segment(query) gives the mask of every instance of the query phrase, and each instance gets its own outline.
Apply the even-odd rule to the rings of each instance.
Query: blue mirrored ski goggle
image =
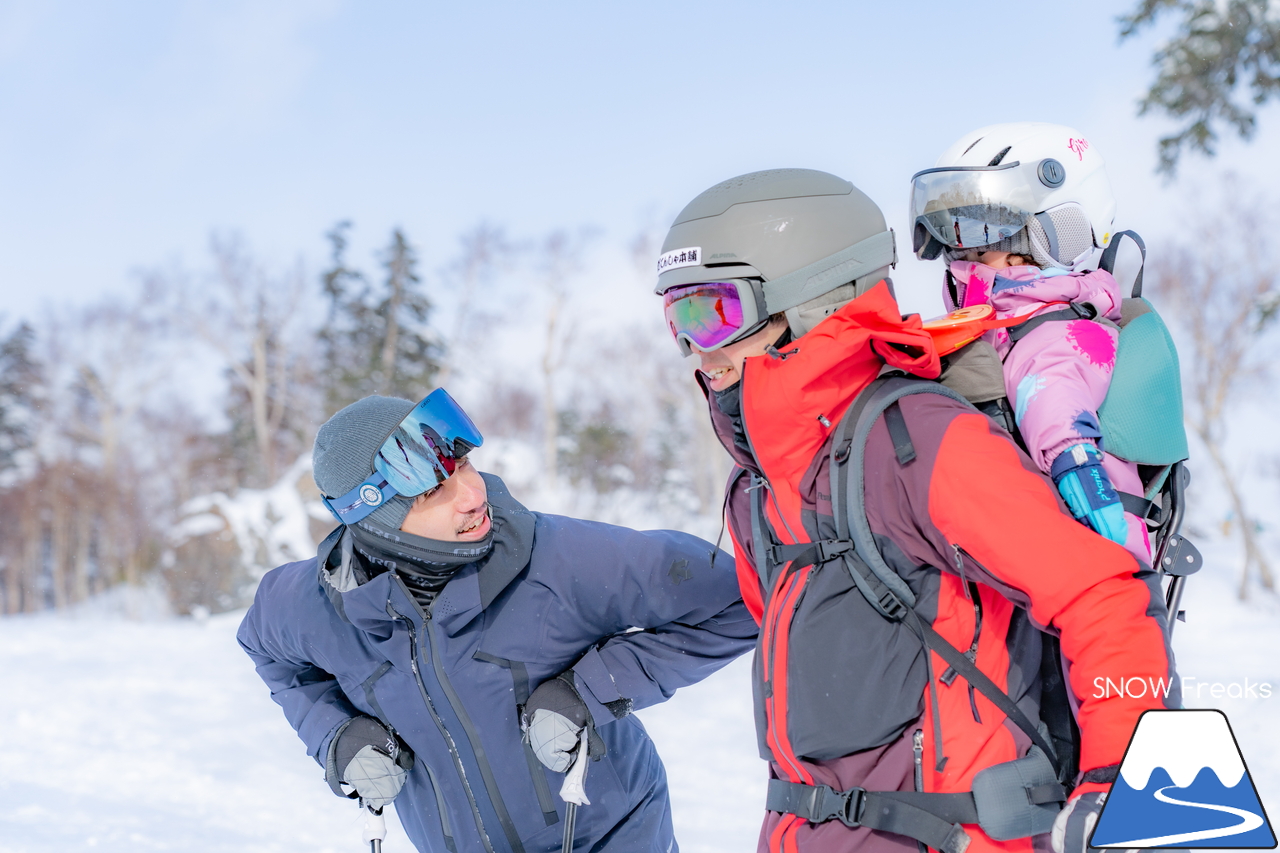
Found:
[[[371,462],[372,474],[348,493],[338,498],[321,497],[325,504],[342,524],[351,524],[364,518],[393,496],[414,497],[435,488],[449,478],[469,452],[483,443],[483,437],[469,417],[442,387],[432,392],[411,411],[382,443]]]

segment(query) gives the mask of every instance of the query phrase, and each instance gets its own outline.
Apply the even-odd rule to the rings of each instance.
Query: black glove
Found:
[[[589,709],[573,685],[571,671],[544,682],[535,689],[521,712],[521,726],[526,741],[532,748],[539,761],[554,772],[566,772],[571,764],[583,727],[588,728],[589,755],[595,760],[607,753],[605,747],[595,730]]]
[[[327,765],[326,780],[338,795],[361,797],[362,803],[379,810],[393,800],[405,782],[406,772],[414,766],[412,752],[401,744],[396,736],[374,718],[359,716],[346,723],[331,743]],[[356,790],[351,794],[344,794],[339,783],[347,783]]]

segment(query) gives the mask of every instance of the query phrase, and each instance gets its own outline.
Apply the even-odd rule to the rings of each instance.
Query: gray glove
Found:
[[[327,777],[335,792],[343,794],[338,783],[346,783],[356,790],[344,796],[358,796],[363,805],[379,810],[395,799],[404,783],[408,769],[412,767],[413,759],[411,751],[401,745],[397,737],[373,718],[361,716],[352,719],[340,729],[330,746]]]
[[[1087,845],[1096,825],[1107,796],[1103,791],[1083,794],[1070,800],[1063,810],[1056,817],[1051,832],[1051,843],[1054,853],[1088,853],[1092,851],[1103,852]]]
[[[574,687],[571,673],[561,675],[542,683],[533,692],[521,713],[521,725],[525,739],[540,762],[553,772],[567,772],[572,762],[584,727],[589,727],[589,755],[595,759],[605,754],[604,743],[595,732],[589,709]]]

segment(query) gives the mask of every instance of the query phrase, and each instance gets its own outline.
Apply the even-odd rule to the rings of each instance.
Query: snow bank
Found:
[[[229,526],[241,548],[243,564],[256,580],[275,566],[313,556],[315,548],[308,520],[315,512],[314,502],[327,519],[329,515],[318,502],[306,500],[299,488],[300,481],[310,482],[311,463],[310,454],[300,457],[273,486],[265,489],[242,489],[233,496],[217,493],[193,498],[182,507],[183,516],[170,535],[175,546],[187,539],[210,534]]]

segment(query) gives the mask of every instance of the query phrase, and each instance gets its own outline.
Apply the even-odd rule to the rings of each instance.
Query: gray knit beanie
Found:
[[[948,262],[964,258],[969,251],[985,252],[1006,252],[1033,259],[1038,266],[1045,266],[1041,262],[1041,258],[1036,256],[1033,250],[1033,244],[1028,229],[1024,227],[1011,236],[987,245],[971,248],[944,248],[944,255]]]
[[[344,408],[331,417],[318,431],[313,448],[313,475],[317,486],[326,497],[335,498],[350,492],[372,473],[372,459],[381,444],[416,405],[403,399],[379,396],[369,396]],[[396,495],[367,516],[372,521],[391,529],[399,529],[412,506],[413,499]]]

